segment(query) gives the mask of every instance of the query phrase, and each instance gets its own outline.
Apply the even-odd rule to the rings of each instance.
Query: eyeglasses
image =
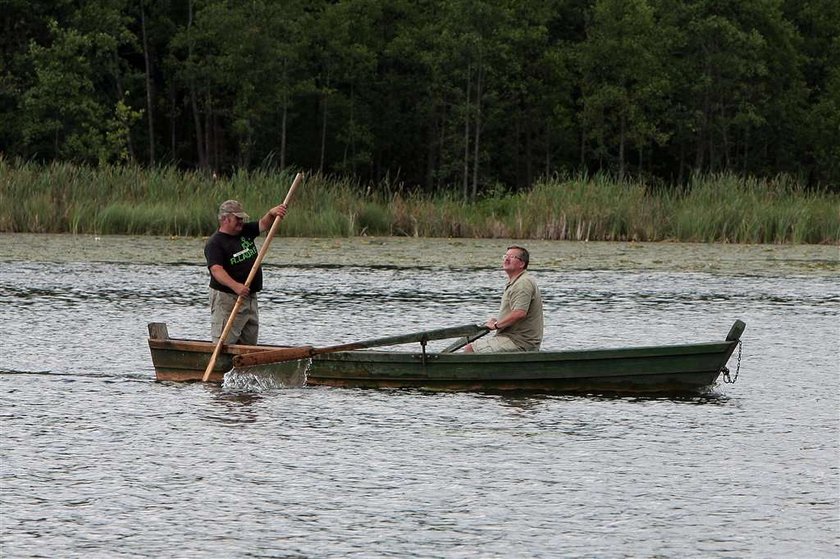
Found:
[[[503,258],[506,259],[517,259],[523,262],[524,262],[523,258],[517,255],[505,254]]]
[[[237,216],[233,214],[228,214],[228,217],[232,218],[238,222],[243,222],[244,220],[244,218]]]

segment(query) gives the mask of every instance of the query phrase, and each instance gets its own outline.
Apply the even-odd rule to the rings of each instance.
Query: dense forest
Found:
[[[170,166],[227,175],[239,169],[302,169],[439,193],[449,191],[468,198],[531,187],[539,178],[568,173],[600,174],[667,185],[685,184],[692,175],[721,172],[762,177],[788,175],[803,184],[840,190],[840,1],[829,0],[259,0],[1,0],[0,5],[2,76],[0,95],[0,155],[29,161]]]

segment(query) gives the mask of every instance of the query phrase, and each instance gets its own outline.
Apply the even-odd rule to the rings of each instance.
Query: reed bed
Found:
[[[299,190],[279,235],[340,238],[357,235],[627,241],[667,241],[747,243],[837,244],[840,239],[840,194],[827,190],[808,190],[783,175],[772,179],[744,178],[727,174],[695,177],[683,188],[653,188],[642,182],[618,181],[605,176],[569,176],[540,180],[529,190],[510,194],[499,188],[495,194],[467,204],[452,194],[429,195],[387,183],[366,185],[352,179],[310,175]],[[0,232],[206,236],[217,228],[216,209],[223,200],[237,198],[255,218],[284,199],[295,172],[241,171],[223,179],[168,167],[149,169],[132,166],[87,167],[65,163],[41,164],[0,159]]]

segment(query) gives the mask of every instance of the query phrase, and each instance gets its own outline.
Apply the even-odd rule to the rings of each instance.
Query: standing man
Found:
[[[258,221],[245,222],[249,216],[245,213],[241,204],[235,200],[227,200],[220,205],[218,216],[219,228],[206,242],[204,251],[210,275],[211,334],[214,342],[218,341],[239,296],[244,297],[225,343],[230,344],[236,343],[254,345],[258,342],[259,324],[257,294],[262,288],[262,270],[258,269],[249,287],[244,285],[258,255],[255,238],[271,227],[276,217],[283,219],[286,213],[286,206],[282,204],[272,208]]]
[[[543,307],[540,292],[535,280],[527,271],[529,260],[529,253],[525,248],[518,246],[509,246],[504,256],[503,268],[508,278],[502,298],[498,318],[490,318],[485,325],[496,333],[493,337],[478,339],[465,347],[464,352],[492,352],[539,351],[543,336]]]

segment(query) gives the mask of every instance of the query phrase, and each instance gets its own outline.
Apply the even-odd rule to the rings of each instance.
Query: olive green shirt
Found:
[[[527,313],[523,319],[511,326],[505,328],[498,332],[497,335],[507,337],[524,351],[538,351],[542,342],[544,322],[543,317],[543,305],[540,292],[535,280],[528,272],[525,271],[506,285],[502,298],[498,319],[502,319],[515,309],[523,310]]]

